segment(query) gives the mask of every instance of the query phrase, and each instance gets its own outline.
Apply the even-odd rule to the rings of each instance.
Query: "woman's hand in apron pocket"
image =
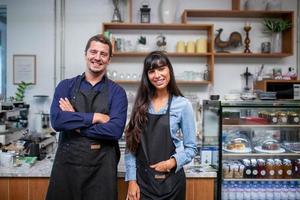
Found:
[[[140,198],[140,189],[136,181],[129,181],[128,188],[128,190],[126,200],[139,200]]]
[[[175,158],[170,158],[170,159],[163,161],[157,163],[153,165],[150,165],[150,167],[159,172],[170,172],[170,170],[176,166],[176,162]]]

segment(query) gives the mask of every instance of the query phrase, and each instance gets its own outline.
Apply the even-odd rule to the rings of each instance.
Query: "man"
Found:
[[[70,79],[64,80],[59,83],[56,89],[51,107],[51,122],[54,129],[60,132],[59,144],[54,162],[47,195],[46,200],[117,200],[117,166],[120,155],[118,141],[122,134],[125,126],[127,111],[127,98],[124,89],[106,77],[107,67],[111,61],[112,51],[112,46],[109,40],[100,34],[91,37],[87,43],[85,50],[86,70],[83,74]]]

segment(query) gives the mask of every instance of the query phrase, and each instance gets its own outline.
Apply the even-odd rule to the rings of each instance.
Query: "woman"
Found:
[[[192,160],[196,153],[195,132],[195,125],[194,116],[191,104],[181,93],[176,84],[172,66],[167,56],[158,50],[149,54],[144,61],[144,67],[142,77],[129,123],[125,132],[126,136],[126,152],[125,156],[126,172],[125,180],[129,182],[127,200],[149,199],[162,200],[181,200],[185,199],[185,174],[183,170],[183,166]],[[183,137],[183,146],[180,140],[178,131],[181,130]]]

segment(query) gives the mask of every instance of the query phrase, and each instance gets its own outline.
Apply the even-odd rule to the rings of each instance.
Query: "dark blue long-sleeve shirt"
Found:
[[[93,113],[72,112],[66,111],[62,111],[59,106],[59,98],[67,98],[71,101],[72,93],[74,90],[76,80],[82,76],[77,76],[70,79],[66,79],[60,82],[56,88],[51,106],[50,112],[51,116],[51,124],[53,128],[57,131],[65,131],[69,130],[80,129],[80,134],[85,136],[102,139],[114,140],[118,140],[122,136],[126,121],[127,113],[127,107],[128,103],[126,95],[125,90],[117,84],[108,79],[108,90],[109,98],[108,96],[109,114],[110,120],[106,123],[102,123],[92,124]],[[81,83],[80,88],[82,90],[91,90],[99,91],[103,87],[104,83],[104,79],[98,83],[93,86],[84,79]]]

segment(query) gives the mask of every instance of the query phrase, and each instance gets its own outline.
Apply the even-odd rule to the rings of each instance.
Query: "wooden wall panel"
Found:
[[[186,200],[194,200],[194,184],[193,180],[187,179],[186,182]]]
[[[124,200],[126,199],[128,186],[127,182],[125,182],[124,178],[118,178],[118,200]]]
[[[8,199],[9,197],[9,178],[2,178],[1,176],[0,181],[0,200],[10,200]]]
[[[49,182],[49,178],[29,178],[29,200],[44,200],[46,196],[47,191]]]
[[[193,179],[194,183],[194,191],[195,189],[194,196],[194,200],[213,200],[214,198],[214,179]]]
[[[0,178],[0,200],[44,200],[45,198],[49,182],[49,178]],[[187,178],[186,187],[186,200],[214,200],[214,178]],[[118,178],[118,200],[125,200],[126,198],[128,185],[124,180],[124,178]]]
[[[28,193],[29,195],[28,189],[29,187],[28,182],[28,178],[10,178],[9,181],[9,200],[28,200]]]

